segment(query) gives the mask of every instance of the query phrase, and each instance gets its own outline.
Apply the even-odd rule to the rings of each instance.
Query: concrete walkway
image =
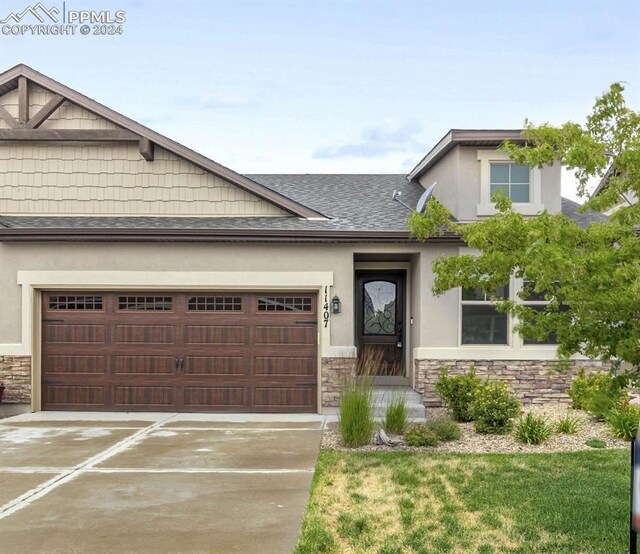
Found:
[[[112,414],[44,412],[0,420],[0,551],[15,553],[229,553],[285,553],[294,551],[321,440],[322,416],[252,415],[230,416],[205,414]]]

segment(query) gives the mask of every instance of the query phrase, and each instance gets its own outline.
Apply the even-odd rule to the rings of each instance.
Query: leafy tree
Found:
[[[627,362],[634,368],[627,376],[640,375],[640,242],[637,231],[640,220],[640,204],[624,205],[606,221],[583,228],[562,214],[540,213],[537,217],[525,218],[512,208],[510,199],[496,195],[497,214],[482,221],[468,224],[452,223],[445,207],[436,201],[430,201],[424,214],[413,213],[407,221],[414,236],[422,240],[446,230],[458,233],[475,254],[441,257],[434,262],[435,282],[433,291],[437,296],[454,287],[480,288],[489,294],[508,282],[512,275],[534,283],[531,289],[518,293],[522,300],[532,293],[542,293],[549,302],[544,311],[538,312],[518,302],[494,298],[498,309],[515,315],[519,322],[517,328],[521,334],[543,341],[552,332],[557,336],[559,359],[566,359],[577,352],[592,358],[615,359]],[[517,163],[532,167],[549,165],[557,160],[574,171],[578,182],[578,194],[586,200],[583,210],[603,211],[618,204],[625,198],[640,198],[640,114],[626,106],[622,85],[616,82],[596,102],[584,125],[569,122],[557,127],[547,124],[536,126],[527,121],[523,135],[525,143],[520,145],[507,142],[499,147]],[[608,184],[598,196],[591,196],[587,189],[588,181],[608,176]]]

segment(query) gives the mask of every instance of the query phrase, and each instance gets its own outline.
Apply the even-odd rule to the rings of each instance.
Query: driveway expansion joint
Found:
[[[136,432],[106,449],[71,468],[64,470],[59,474],[4,505],[0,507],[0,520],[1,520],[13,514],[54,490],[62,485],[71,481],[84,472],[103,462],[126,449],[131,445],[136,443],[143,437],[156,430],[176,416],[176,414],[170,414],[170,415]]]

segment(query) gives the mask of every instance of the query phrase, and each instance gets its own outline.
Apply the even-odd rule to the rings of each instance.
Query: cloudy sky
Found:
[[[123,10],[127,13],[122,36],[0,36],[0,64],[4,69],[22,62],[240,172],[351,172],[406,172],[451,128],[519,128],[527,117],[535,123],[584,120],[596,96],[615,81],[626,81],[628,103],[640,108],[640,2],[634,0],[578,1],[363,1],[99,1],[67,0],[65,10]],[[0,17],[26,9],[28,0],[2,2]],[[62,1],[47,0],[42,5],[62,7]]]

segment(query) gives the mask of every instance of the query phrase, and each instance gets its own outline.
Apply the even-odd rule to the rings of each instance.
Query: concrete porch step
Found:
[[[374,386],[372,393],[373,399],[373,410],[375,419],[383,419],[388,405],[398,398],[404,397],[409,420],[416,421],[424,420],[426,416],[425,408],[423,404],[421,395],[409,386]]]

